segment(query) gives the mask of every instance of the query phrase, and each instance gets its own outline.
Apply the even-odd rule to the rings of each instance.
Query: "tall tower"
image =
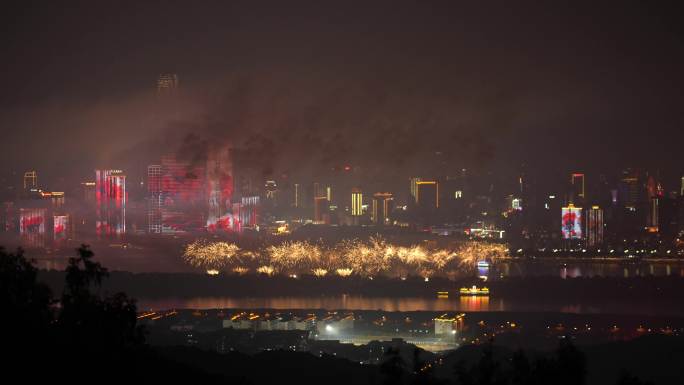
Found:
[[[436,181],[417,181],[416,184],[416,202],[419,207],[428,208],[439,208],[439,183]]]
[[[209,212],[207,222],[207,227],[209,230],[222,229],[227,230],[232,228],[232,200],[234,187],[233,170],[229,147],[225,145],[210,149],[208,156],[206,168],[208,199]]]
[[[603,210],[599,206],[595,205],[586,210],[586,223],[585,227],[586,231],[586,246],[589,248],[599,247],[602,245],[604,237],[603,232],[603,228],[604,224],[603,219]]]
[[[351,208],[351,216],[361,216],[363,213],[362,204],[363,206],[363,196],[361,190],[357,188],[352,189],[351,200],[352,201]]]
[[[97,235],[114,235],[119,236],[125,234],[126,230],[126,204],[127,200],[126,185],[126,175],[120,170],[96,170],[96,200],[97,204],[96,209],[97,218],[96,223],[96,231]]]
[[[417,202],[418,187],[417,185],[422,179],[419,177],[412,177],[414,178],[410,178],[410,192],[411,196],[416,204]]]
[[[392,193],[382,192],[378,192],[373,195],[371,219],[374,224],[379,225],[384,225],[390,223],[390,213],[392,209],[393,197]]]
[[[162,165],[150,165],[148,168],[147,180],[148,194],[148,233],[158,234],[162,233],[162,205],[163,201],[162,190]]]
[[[572,173],[571,176],[571,195],[569,199],[569,203],[580,205],[584,204],[585,196],[585,173]]]
[[[157,94],[170,94],[174,93],[177,89],[179,83],[177,74],[173,73],[164,73],[159,75],[157,82]]]
[[[32,188],[37,188],[37,175],[36,171],[28,171],[24,173],[23,180],[23,186],[25,190],[34,189]]]

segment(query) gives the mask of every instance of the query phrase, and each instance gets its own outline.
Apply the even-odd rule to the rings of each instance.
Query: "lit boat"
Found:
[[[489,289],[486,287],[479,288],[475,285],[474,284],[471,288],[463,287],[460,290],[460,294],[463,295],[481,295],[485,296],[489,295]]]
[[[480,268],[489,268],[490,266],[488,262],[483,260],[477,262],[477,267]]]
[[[448,291],[438,291],[437,294],[437,298],[448,298],[449,296],[449,295]]]

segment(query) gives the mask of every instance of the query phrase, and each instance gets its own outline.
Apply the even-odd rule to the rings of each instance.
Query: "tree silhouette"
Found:
[[[142,329],[136,325],[136,308],[135,301],[123,293],[117,293],[112,296],[102,298],[100,294],[102,279],[108,276],[107,270],[98,263],[92,260],[94,255],[87,245],[82,245],[77,251],[78,255],[69,259],[69,264],[66,270],[66,283],[61,301],[61,309],[58,320],[58,324],[61,328],[64,343],[91,351],[113,353],[125,348],[140,346],[144,343],[144,335]]]
[[[24,256],[23,249],[18,249],[16,253],[8,253],[0,247],[0,307],[5,315],[0,318],[0,325],[4,331],[8,331],[3,342],[4,347],[9,350],[23,347],[47,338],[49,331],[50,324],[54,316],[52,307],[53,301],[50,289],[45,285],[37,282],[37,269]]]
[[[622,371],[620,375],[616,384],[619,385],[653,385],[653,383],[649,381],[645,381],[640,379],[637,377],[632,375],[625,371]]]
[[[539,385],[550,384],[583,385],[586,377],[586,366],[584,354],[577,349],[569,340],[563,338],[553,358],[540,358],[531,363],[524,352],[520,350],[514,353],[510,360],[510,366],[504,366],[494,358],[494,346],[491,340],[483,349],[481,359],[470,367],[466,367],[463,361],[456,362],[454,369],[455,382],[460,385],[502,385],[506,384],[519,385]]]
[[[383,361],[380,365],[380,371],[384,378],[383,384],[394,385],[402,383],[403,376],[405,369],[405,363],[401,356],[398,348],[391,347],[384,353]]]

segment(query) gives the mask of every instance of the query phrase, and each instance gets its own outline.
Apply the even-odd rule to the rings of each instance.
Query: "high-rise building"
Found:
[[[157,90],[158,94],[172,93],[176,91],[178,87],[178,78],[177,74],[169,73],[165,73],[159,75],[157,82]]]
[[[359,216],[363,215],[363,196],[361,190],[357,188],[353,188],[351,196],[351,216]]]
[[[173,234],[204,229],[207,224],[207,209],[206,178],[204,165],[195,164],[177,159],[174,155],[161,157],[161,189],[159,193],[161,218],[161,232],[165,234]]]
[[[680,196],[684,196],[684,175],[681,179],[680,194]]]
[[[207,155],[206,172],[206,178],[208,198],[208,208],[209,210],[206,224],[208,231],[223,230],[234,230],[232,225],[233,217],[232,202],[234,186],[232,159],[230,153],[230,149],[227,145],[211,147]],[[245,196],[254,196],[252,194]]]
[[[22,243],[25,247],[36,248],[41,248],[46,246],[46,233],[47,209],[39,207],[32,207],[30,208],[19,208],[19,227]]]
[[[572,173],[571,176],[571,187],[572,185],[571,195],[569,199],[569,203],[580,205],[584,203],[585,195],[585,175],[582,173]]]
[[[240,222],[240,227],[243,229],[257,229],[259,218],[259,212],[260,200],[259,196],[250,196],[246,197],[242,197],[241,200],[239,220]]]
[[[83,193],[83,198],[84,202],[94,208],[96,201],[96,182],[92,181],[81,182],[81,186]]]
[[[657,233],[659,230],[659,201],[658,197],[650,198],[647,219],[647,231],[653,233]]]
[[[266,199],[274,201],[276,201],[277,190],[278,192],[276,181],[272,180],[268,180],[265,184],[265,195]]]
[[[162,191],[162,165],[150,165],[148,168],[147,178],[148,200],[148,232],[154,234],[158,234],[162,233],[162,204],[163,200]]]
[[[595,205],[588,209],[587,208],[586,217],[586,244],[588,248],[600,247],[603,243],[604,237],[604,233],[603,210],[598,206]]]
[[[68,237],[69,223],[69,215],[53,215],[53,238],[56,245],[60,245],[65,243]]]
[[[436,181],[426,181],[422,180],[416,182],[416,203],[419,207],[424,208],[439,208],[439,183]]]
[[[302,196],[301,185],[297,183],[293,183],[293,197],[292,206],[296,208],[302,207],[301,206],[301,200]]]
[[[126,175],[120,170],[96,170],[96,235],[115,235],[119,236],[125,234],[126,230],[126,204],[127,200],[126,185]]]
[[[639,171],[628,169],[624,171],[620,183],[619,197],[623,206],[634,211],[642,199],[642,187],[640,184],[640,178]]]
[[[315,196],[314,199],[314,224],[326,224],[326,217],[328,205],[328,199],[324,196]]]
[[[371,219],[374,224],[380,225],[384,225],[389,224],[391,220],[390,215],[391,211],[393,208],[393,196],[391,193],[383,192],[378,192],[373,195]]]
[[[37,175],[36,171],[28,171],[24,173],[23,180],[23,186],[25,190],[36,189],[37,187]]]
[[[561,226],[562,238],[566,240],[578,240],[583,239],[582,218],[582,207],[576,207],[572,204],[561,208]]]
[[[419,177],[412,177],[414,178],[410,178],[410,192],[411,196],[416,204],[417,202],[418,188],[418,184],[422,179]]]

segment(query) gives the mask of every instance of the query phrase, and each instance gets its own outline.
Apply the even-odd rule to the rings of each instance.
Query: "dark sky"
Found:
[[[506,174],[525,162],[528,171],[545,177],[564,175],[573,170],[614,173],[627,166],[658,169],[672,180],[684,170],[680,149],[684,144],[683,70],[684,63],[682,11],[664,2],[615,2],[598,5],[593,2],[433,2],[309,1],[190,2],[154,1],[119,2],[18,1],[3,8],[0,71],[0,122],[4,144],[0,161],[5,172],[37,168],[48,182],[85,179],[95,167],[117,167],[136,173],[162,153],[180,148],[187,134],[194,133],[198,141],[230,142],[245,155],[256,173],[306,175],[347,163],[358,165],[367,180],[399,179],[428,172],[437,163],[448,174],[463,167]],[[178,73],[181,91],[171,104],[155,96],[155,81],[162,72]]]

